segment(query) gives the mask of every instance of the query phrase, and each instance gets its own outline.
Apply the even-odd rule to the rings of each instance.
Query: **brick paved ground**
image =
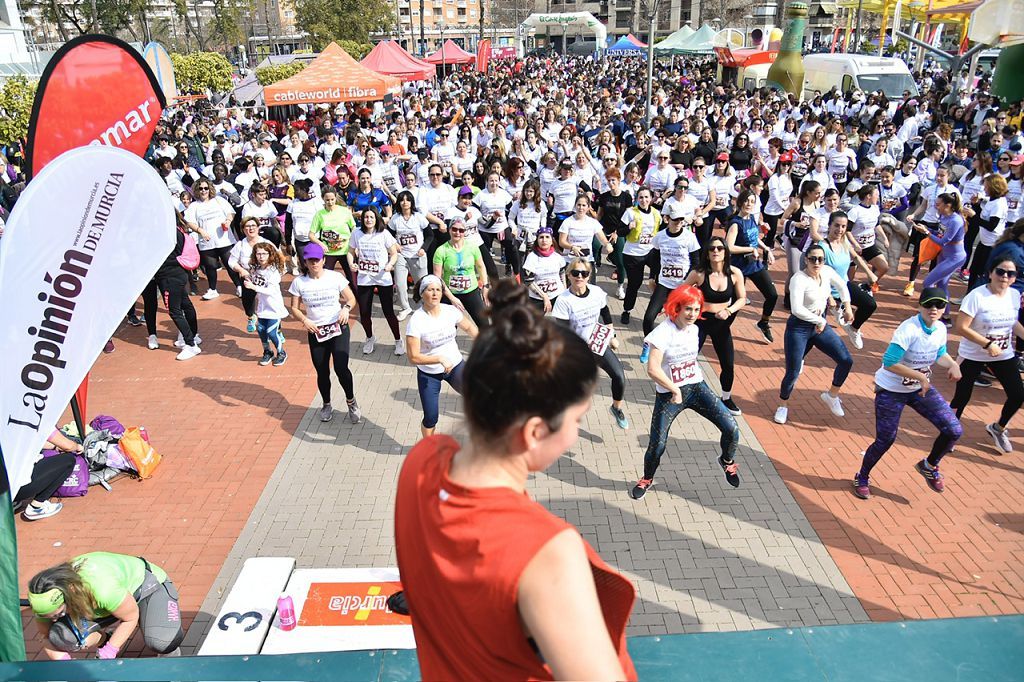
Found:
[[[900,440],[878,467],[872,480],[876,498],[867,504],[851,496],[849,482],[873,433],[871,378],[893,327],[913,311],[905,298],[883,292],[882,309],[870,323],[845,394],[848,418],[837,421],[815,397],[831,376],[824,357],[812,353],[791,404],[791,423],[783,428],[771,422],[782,368],[783,311],[776,312],[776,345],[771,348],[754,340],[750,310],[735,324],[738,354],[737,400],[745,411],[740,454],[743,488],[729,489],[713,461],[714,428],[692,415],[677,420],[656,488],[640,503],[625,495],[639,473],[652,400],[635,355],[639,322],[625,335],[629,432],[615,430],[606,414],[609,386],[604,378],[580,444],[548,471],[533,478],[530,493],[579,527],[604,557],[636,580],[641,598],[631,623],[632,635],[884,619],[1021,612],[1024,607],[1024,511],[1019,454],[996,457],[982,428],[1000,398],[999,388],[978,390],[966,416],[964,445],[943,464],[949,486],[944,496],[933,494],[913,470],[913,438],[931,443],[929,425],[908,412]],[[258,368],[259,341],[240,330],[237,300],[226,295],[215,302],[197,302],[207,353],[188,363],[175,363],[168,349],[172,336],[165,315],[159,320],[166,347],[155,353],[145,349],[142,329],[123,328],[117,353],[100,358],[93,376],[90,412],[110,412],[127,423],[145,423],[167,459],[155,479],[142,483],[119,481],[113,494],[95,490],[54,519],[18,526],[22,588],[34,571],[79,552],[100,548],[146,555],[166,566],[180,587],[187,618],[197,618],[186,644],[197,645],[224,589],[246,556],[283,554],[296,557],[300,566],[392,565],[391,493],[402,454],[417,438],[418,403],[413,370],[393,357],[386,341],[368,362],[357,352],[362,333],[354,331],[356,383],[367,420],[353,428],[341,416],[323,426],[306,407],[318,406],[306,349],[298,345],[294,322],[285,324],[293,357],[283,368]],[[458,407],[453,395],[444,393],[440,429],[458,432]],[[947,381],[936,385],[950,396]]]

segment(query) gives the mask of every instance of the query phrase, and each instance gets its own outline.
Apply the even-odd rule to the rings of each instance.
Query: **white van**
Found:
[[[809,54],[802,57],[805,69],[804,98],[811,99],[815,93],[824,94],[834,87],[844,93],[857,89],[867,93],[881,90],[889,100],[901,100],[904,92],[909,91],[912,96],[919,96],[919,90],[905,62],[898,58],[887,58],[856,54]]]

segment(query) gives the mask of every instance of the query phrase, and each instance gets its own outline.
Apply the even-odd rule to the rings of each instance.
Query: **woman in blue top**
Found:
[[[963,267],[967,257],[964,246],[965,221],[961,213],[961,201],[959,195],[951,193],[944,193],[937,198],[935,204],[939,219],[939,228],[934,232],[919,224],[914,224],[914,229],[925,234],[930,239],[940,245],[942,249],[938,264],[931,270],[924,282],[924,288],[937,287],[944,291],[948,300],[949,292],[949,278]],[[942,319],[944,323],[949,324],[948,305]]]
[[[852,323],[847,324],[842,315],[837,316],[839,324],[846,332],[855,348],[859,350],[863,348],[863,340],[860,330],[863,324],[870,318],[878,307],[873,296],[856,283],[850,281],[848,275],[851,265],[855,264],[867,273],[869,282],[873,284],[878,280],[868,265],[852,246],[847,236],[848,228],[848,215],[842,211],[834,211],[829,216],[829,223],[826,238],[818,242],[825,252],[825,264],[832,268],[846,283],[852,305],[856,310]],[[832,291],[833,299],[838,299],[840,294],[836,291]]]
[[[392,211],[392,201],[382,190],[373,187],[371,171],[367,168],[362,168],[358,173],[358,185],[349,193],[347,202],[358,221],[362,212],[367,208],[372,207],[376,209],[385,222],[390,218]]]
[[[915,467],[935,492],[944,492],[944,482],[938,470],[940,460],[962,436],[962,426],[948,403],[931,384],[931,368],[934,363],[946,369],[950,380],[959,381],[961,377],[960,365],[947,353],[947,335],[945,326],[937,323],[948,302],[942,289],[933,287],[923,289],[919,302],[919,313],[899,325],[883,357],[882,366],[875,374],[876,437],[864,454],[862,465],[853,482],[856,497],[870,499],[869,473],[896,440],[903,408],[909,406],[934,425],[945,438],[937,440],[927,458],[918,462]]]
[[[774,254],[761,238],[762,232],[755,215],[757,196],[749,190],[743,190],[739,195],[736,202],[737,212],[729,221],[726,239],[729,250],[732,255],[732,265],[740,269],[747,281],[752,282],[764,297],[761,320],[755,325],[768,344],[774,341],[769,324],[770,318],[778,299],[778,294],[767,269],[774,261]]]

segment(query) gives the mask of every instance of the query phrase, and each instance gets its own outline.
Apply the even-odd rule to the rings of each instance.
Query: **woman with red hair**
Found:
[[[632,490],[631,497],[639,500],[653,484],[654,475],[666,448],[669,431],[674,420],[685,409],[691,409],[710,421],[721,431],[721,455],[718,459],[728,483],[735,488],[739,486],[738,466],[734,459],[739,437],[737,423],[721,400],[704,381],[701,369],[697,364],[699,332],[696,323],[703,309],[704,297],[700,290],[692,285],[684,285],[672,290],[663,308],[667,319],[643,339],[650,349],[647,365],[647,374],[655,383],[657,392],[651,422],[649,444],[645,455],[643,476]]]

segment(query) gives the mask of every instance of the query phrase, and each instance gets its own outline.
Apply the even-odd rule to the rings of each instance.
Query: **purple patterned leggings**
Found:
[[[937,439],[927,459],[932,466],[938,466],[943,456],[949,452],[962,435],[961,424],[947,402],[933,386],[923,395],[918,391],[911,393],[902,393],[889,391],[876,386],[875,404],[876,422],[876,439],[866,450],[860,472],[861,476],[867,477],[872,469],[892,446],[896,439],[903,409],[909,406],[938,428],[943,438]]]

